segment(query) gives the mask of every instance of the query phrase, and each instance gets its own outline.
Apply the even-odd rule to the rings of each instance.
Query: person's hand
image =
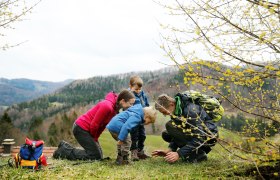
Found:
[[[117,141],[117,145],[123,145],[124,142],[119,140]]]
[[[166,156],[166,155],[168,151],[162,150],[156,150],[152,152],[151,155],[157,157],[158,156],[162,156],[162,157]]]
[[[179,158],[179,154],[176,152],[168,152],[165,157],[164,157],[167,162],[172,163],[176,162]]]

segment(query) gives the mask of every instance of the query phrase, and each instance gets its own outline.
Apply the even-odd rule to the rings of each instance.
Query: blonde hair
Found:
[[[151,121],[150,122],[150,123],[154,123],[156,119],[157,115],[157,111],[152,107],[144,107],[143,109],[145,116],[149,117]]]
[[[130,86],[138,85],[136,86],[141,87],[143,86],[143,80],[138,76],[132,76],[130,79]]]
[[[166,94],[163,94],[159,95],[155,104],[155,109],[158,110],[163,108],[167,109],[168,107],[169,109],[170,103],[174,102],[172,103],[176,103],[175,99],[171,97]]]

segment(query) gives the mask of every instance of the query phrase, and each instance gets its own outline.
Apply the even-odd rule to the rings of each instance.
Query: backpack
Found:
[[[178,93],[177,96],[183,96],[183,98],[187,100],[192,102],[192,103],[200,105],[206,112],[214,122],[218,122],[222,118],[224,111],[224,109],[218,99],[212,96],[207,95],[203,94],[200,92],[192,90],[190,90],[182,93]]]
[[[44,141],[40,140],[36,141],[26,138],[25,140],[25,144],[23,144],[20,148],[20,152],[16,154],[14,158],[15,162],[15,166],[18,168],[20,167],[24,168],[33,169],[37,170],[41,168],[42,165],[47,166],[46,158],[43,154],[43,147]]]

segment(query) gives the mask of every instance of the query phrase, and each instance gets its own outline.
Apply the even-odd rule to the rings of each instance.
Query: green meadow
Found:
[[[49,165],[40,171],[36,171],[24,169],[16,169],[6,166],[0,168],[0,179],[254,179],[254,177],[247,176],[243,173],[248,166],[240,160],[234,159],[219,145],[215,146],[208,156],[208,161],[197,163],[187,163],[180,161],[173,164],[170,164],[164,161],[163,157],[155,157],[145,160],[134,162],[130,165],[118,166],[114,164],[116,156],[116,143],[107,131],[105,131],[100,138],[100,142],[103,149],[104,157],[110,157],[110,160],[98,161],[79,161],[57,160],[50,158],[48,160]],[[154,150],[167,148],[167,143],[162,140],[160,136],[148,135],[146,141],[146,150],[149,155]],[[222,131],[220,135],[232,137],[235,135],[227,131]],[[0,158],[0,165],[3,165],[7,163],[8,158]]]

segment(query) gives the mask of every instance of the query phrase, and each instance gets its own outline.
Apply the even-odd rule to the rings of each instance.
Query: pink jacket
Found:
[[[92,108],[84,114],[79,117],[75,122],[76,124],[86,131],[87,131],[91,134],[95,141],[98,141],[98,139],[101,134],[104,130],[106,126],[112,118],[112,117],[116,115],[117,113],[115,110],[116,103],[117,99],[117,94],[110,92],[105,96],[105,100],[102,101],[98,103]]]

